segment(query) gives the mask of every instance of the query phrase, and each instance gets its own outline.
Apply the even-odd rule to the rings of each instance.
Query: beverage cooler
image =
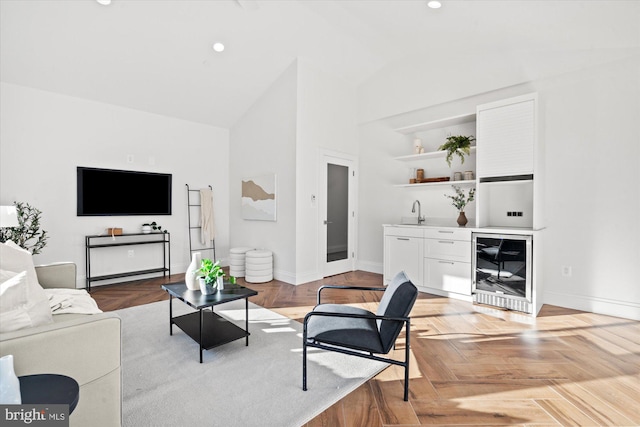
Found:
[[[489,305],[532,314],[534,310],[532,298],[532,236],[528,235],[495,234],[490,233],[472,233],[472,242],[473,253],[472,262],[472,290],[474,303]]]

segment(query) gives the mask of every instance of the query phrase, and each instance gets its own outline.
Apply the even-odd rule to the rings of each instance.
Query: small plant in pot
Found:
[[[150,223],[144,223],[142,226],[142,233],[147,234],[152,232],[162,232],[167,233],[166,229],[163,231],[161,226],[159,225],[154,221]]]
[[[451,166],[451,162],[454,154],[460,157],[462,164],[465,160],[465,155],[470,155],[471,142],[475,141],[474,135],[468,136],[456,135],[458,136],[451,136],[447,137],[447,142],[439,147],[438,149],[447,151],[446,160],[450,168]]]
[[[200,274],[199,281],[201,292],[206,295],[215,293],[222,285],[225,274],[218,261],[214,262],[210,259],[202,259],[200,269],[196,272]]]
[[[470,189],[468,195],[465,195],[465,192],[457,186],[453,185],[452,188],[455,190],[456,194],[455,196],[445,194],[445,198],[446,197],[452,200],[452,205],[458,209],[459,213],[458,217],[457,222],[459,226],[464,227],[468,221],[465,214],[464,209],[466,205],[474,200],[475,194],[475,188]]]

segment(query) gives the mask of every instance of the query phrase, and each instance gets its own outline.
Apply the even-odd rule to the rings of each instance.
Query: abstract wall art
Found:
[[[276,221],[276,174],[267,174],[255,177],[242,179],[242,218],[248,220]]]

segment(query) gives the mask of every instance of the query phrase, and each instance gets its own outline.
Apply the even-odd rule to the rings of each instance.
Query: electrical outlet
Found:
[[[128,154],[127,157],[127,163],[134,163],[134,156],[132,154]]]
[[[133,258],[135,254],[134,255],[134,250],[128,250],[128,256],[129,258]]]
[[[570,266],[562,266],[562,276],[565,277],[571,277],[572,275],[572,267]]]

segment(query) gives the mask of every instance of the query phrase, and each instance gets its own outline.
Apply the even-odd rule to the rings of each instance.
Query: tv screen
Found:
[[[172,199],[172,175],[168,174],[105,169],[82,167],[77,167],[77,216],[117,216],[140,215],[171,215]]]

